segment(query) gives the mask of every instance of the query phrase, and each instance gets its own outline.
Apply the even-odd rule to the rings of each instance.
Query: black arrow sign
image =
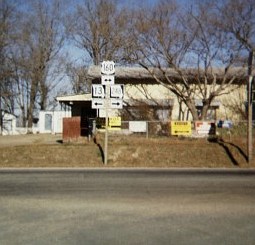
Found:
[[[111,79],[104,79],[104,82],[111,82],[113,80]]]
[[[97,106],[98,105],[103,105],[103,103],[95,102],[94,104]]]
[[[174,131],[174,133],[190,133],[190,131]]]
[[[117,105],[117,106],[122,104],[118,102],[112,102],[112,105]]]

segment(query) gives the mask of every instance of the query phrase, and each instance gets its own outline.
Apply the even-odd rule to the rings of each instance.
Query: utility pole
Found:
[[[248,162],[250,163],[252,159],[253,152],[252,133],[252,104],[253,106],[252,89],[253,78],[252,74],[253,56],[253,51],[250,51],[249,53],[248,66],[248,75],[247,94],[247,104],[248,114],[247,133],[247,150]]]

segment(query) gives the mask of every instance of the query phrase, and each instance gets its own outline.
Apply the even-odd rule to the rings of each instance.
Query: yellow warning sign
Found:
[[[110,117],[109,120],[109,127],[121,127],[121,117]]]
[[[191,135],[191,122],[189,121],[171,121],[171,135]]]

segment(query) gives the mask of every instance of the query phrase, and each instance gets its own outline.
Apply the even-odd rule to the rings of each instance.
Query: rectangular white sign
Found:
[[[130,121],[129,124],[129,131],[134,132],[147,132],[147,122],[145,121]]]
[[[196,121],[195,124],[195,129],[197,133],[197,134],[202,135],[214,135],[216,133],[215,130],[215,124],[214,122],[206,121]]]
[[[114,109],[122,109],[123,107],[123,100],[121,99],[111,99],[111,102],[110,107]]]
[[[116,109],[108,109],[108,117],[114,117],[118,116],[118,110]],[[106,112],[104,108],[102,109],[100,109],[99,112],[99,117],[101,118],[105,118],[106,116]]]
[[[93,98],[92,101],[92,108],[94,109],[98,109],[105,108],[105,99],[97,98]]]
[[[101,81],[102,85],[113,85],[115,81],[115,79],[114,75],[102,75],[101,77]]]

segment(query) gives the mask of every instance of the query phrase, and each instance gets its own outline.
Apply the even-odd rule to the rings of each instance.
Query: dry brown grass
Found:
[[[211,142],[206,139],[178,138],[179,137],[158,137],[146,139],[145,136],[133,135],[130,136],[110,135],[108,147],[108,167],[198,167],[221,168],[237,168],[235,167],[247,168],[255,166],[254,162],[249,164],[247,163],[245,154],[246,150],[246,140],[241,138],[236,138],[214,141]],[[61,136],[48,135],[36,136],[2,136],[0,138],[0,167],[98,167],[107,167],[103,166],[104,134],[98,134],[96,144],[91,140],[89,143],[86,139],[79,143],[61,143]]]

